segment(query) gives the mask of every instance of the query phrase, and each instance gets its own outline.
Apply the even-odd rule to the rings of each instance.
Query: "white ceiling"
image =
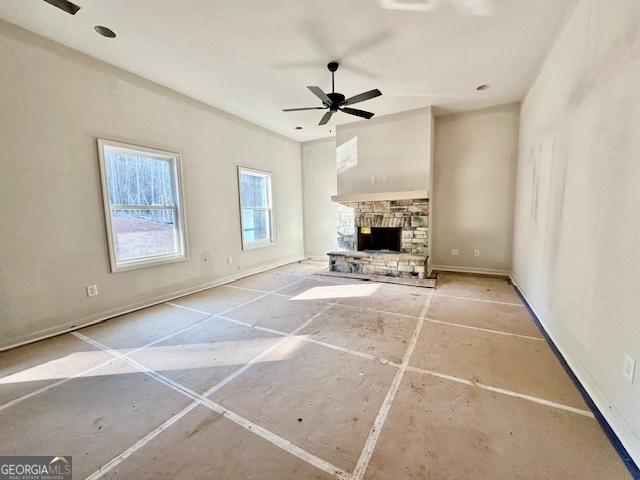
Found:
[[[317,127],[322,111],[283,113],[282,108],[320,106],[320,102],[305,87],[314,84],[329,92],[331,79],[325,64],[333,59],[342,62],[336,76],[336,90],[348,96],[378,87],[384,96],[354,106],[380,115],[434,105],[453,112],[520,100],[531,84],[567,10],[575,3],[569,0],[73,0],[82,8],[74,17],[40,0],[0,0],[0,17],[18,25],[291,138],[302,141],[330,136],[332,125],[361,120],[339,112],[328,126]],[[105,39],[94,32],[93,27],[100,24],[114,29],[117,39]],[[485,83],[492,87],[480,93],[474,88]],[[293,130],[297,124],[305,129]]]

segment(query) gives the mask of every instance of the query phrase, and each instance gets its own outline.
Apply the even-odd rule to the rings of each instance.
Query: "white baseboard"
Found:
[[[554,344],[571,370],[591,399],[622,444],[636,464],[640,465],[640,439],[612,404],[604,392],[590,374],[579,364],[574,361],[568,353],[568,349],[548,327],[544,319],[539,312],[526,296],[522,289],[518,287],[518,281],[509,273],[510,280],[518,289],[537,318],[542,327]]]
[[[304,260],[306,257],[294,257],[286,260],[273,263],[216,279],[209,282],[158,296],[139,302],[119,307],[103,312],[85,317],[74,322],[69,322],[42,330],[20,337],[12,344],[0,346],[0,352],[73,331],[102,322],[111,318],[149,307],[204,290],[229,283],[239,279],[289,264]]]
[[[465,273],[487,274],[496,275],[506,276],[510,276],[510,272],[508,270],[494,269],[476,267],[472,267],[444,265],[439,265],[435,264],[431,266],[431,271],[443,271]]]

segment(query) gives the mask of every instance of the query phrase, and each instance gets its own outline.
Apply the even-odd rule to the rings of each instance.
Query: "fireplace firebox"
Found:
[[[402,227],[358,227],[358,234],[357,247],[359,251],[382,251],[399,252],[401,248]]]

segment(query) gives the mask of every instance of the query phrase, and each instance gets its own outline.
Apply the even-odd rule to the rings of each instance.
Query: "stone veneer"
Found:
[[[339,272],[397,276],[423,278],[426,271],[428,249],[429,203],[428,199],[344,202],[343,205],[352,209],[354,230],[351,237],[342,235],[341,244],[355,246],[353,251],[330,252],[330,270]],[[379,227],[401,227],[401,252],[395,252],[357,251],[357,229],[362,226]],[[341,219],[342,224],[351,222]]]

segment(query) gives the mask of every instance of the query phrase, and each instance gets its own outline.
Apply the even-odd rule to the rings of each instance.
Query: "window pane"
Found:
[[[127,210],[113,209],[112,214],[112,224],[117,260],[121,262],[143,257],[173,254],[179,253],[177,229],[175,224],[174,211],[170,209],[136,210]]]
[[[268,207],[268,190],[267,181],[268,177],[244,172],[241,172],[242,207]]]
[[[173,161],[168,159],[141,152],[125,150],[105,145],[104,152],[105,156],[106,172],[109,189],[110,200],[112,205],[138,205],[161,206],[175,206],[173,187]]]
[[[256,242],[261,243],[271,241],[270,224],[270,214],[268,210],[257,210],[244,208],[242,211],[243,221],[244,242],[248,244]]]

